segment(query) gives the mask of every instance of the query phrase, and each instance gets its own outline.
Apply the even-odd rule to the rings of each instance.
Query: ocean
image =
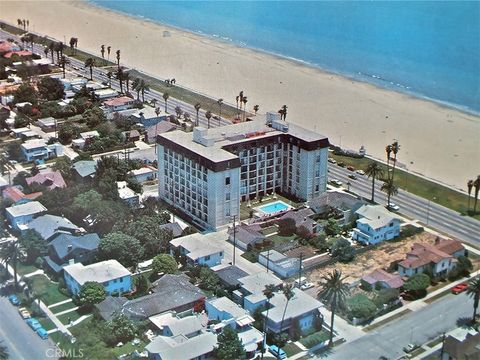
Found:
[[[429,99],[470,112],[480,113],[480,2],[454,1],[370,1],[162,1],[106,1],[92,0],[91,3],[128,14],[151,20],[215,38],[222,41],[271,53],[308,64],[329,71],[398,91]]]

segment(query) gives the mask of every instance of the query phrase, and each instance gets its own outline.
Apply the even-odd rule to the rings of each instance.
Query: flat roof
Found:
[[[6,210],[12,217],[16,217],[28,215],[32,215],[47,211],[47,207],[46,209],[40,202],[36,201],[31,201],[26,203],[12,206],[8,208],[6,208]]]
[[[239,281],[242,285],[242,289],[243,288],[253,294],[258,293],[262,293],[266,285],[272,284],[278,286],[283,282],[278,278],[271,273],[263,272],[258,272],[260,273],[253,274],[239,279]]]
[[[244,309],[239,305],[235,303],[227,297],[219,297],[221,298],[212,299],[207,301],[211,306],[215,308],[219,311],[228,313],[234,318],[240,318],[244,316],[249,315],[248,311]]]
[[[153,354],[159,354],[162,360],[188,360],[196,358],[213,351],[217,343],[217,336],[211,332],[207,332],[191,338],[188,338],[182,335],[179,335],[171,337],[158,336],[145,347],[147,351]]]
[[[47,145],[45,140],[43,139],[34,139],[30,140],[27,140],[20,146],[27,150],[31,150],[32,149],[46,147]]]
[[[89,281],[94,281],[100,283],[127,276],[132,274],[116,260],[108,260],[85,266],[80,263],[65,266],[63,270],[70,275],[81,285]]]
[[[204,235],[199,233],[197,233],[171,240],[170,243],[172,246],[177,247],[181,246],[188,252],[187,256],[193,260],[219,252],[223,252],[222,248],[212,243],[217,238],[222,235],[216,232],[212,232]]]
[[[311,296],[296,288],[292,289],[294,293],[294,297],[289,300],[284,319],[295,318],[313,310],[318,309],[322,306],[322,303]],[[268,318],[277,323],[281,322],[287,300],[282,292],[276,292],[270,302],[273,307],[269,309]],[[266,315],[266,310],[262,314]]]

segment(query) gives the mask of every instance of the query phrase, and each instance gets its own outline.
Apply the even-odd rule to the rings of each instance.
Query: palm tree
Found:
[[[175,112],[177,116],[177,118],[180,118],[182,116],[183,112],[183,111],[180,106],[176,106],[175,108]]]
[[[26,22],[27,26],[27,30],[29,30],[29,21],[27,18]]]
[[[132,89],[136,91],[137,93],[137,99],[139,102],[141,88],[140,87],[141,79],[139,78],[135,78],[132,83]]]
[[[49,42],[48,47],[50,51],[52,59],[52,63],[54,63],[54,54],[55,46],[54,42]]]
[[[128,93],[129,93],[129,89],[130,79],[131,79],[130,77],[130,73],[127,71],[126,71],[122,74],[124,75],[123,78],[126,84],[127,92]]]
[[[22,252],[21,243],[17,240],[17,241],[4,242],[0,248],[0,258],[4,260],[6,264],[10,264],[12,266],[14,273],[14,281],[15,289],[18,289],[17,263],[20,259]]]
[[[26,20],[24,19],[22,20],[24,31],[26,31]]]
[[[469,282],[467,290],[467,294],[474,298],[474,305],[473,303],[474,310],[473,314],[472,323],[475,323],[477,310],[479,304],[480,298],[480,277],[476,277],[478,278],[473,279]]]
[[[330,308],[331,314],[330,333],[329,346],[333,346],[333,341],[334,321],[335,313],[337,309],[343,307],[346,300],[347,295],[349,294],[349,290],[346,284],[344,283],[345,277],[342,277],[342,272],[336,269],[334,271],[328,274],[322,276],[322,279],[319,283],[322,287],[317,296],[320,300],[327,304]]]
[[[69,42],[70,47],[72,51],[72,54],[76,53],[75,52],[75,48],[79,47],[78,46],[78,38],[72,37],[71,38]]]
[[[196,122],[195,126],[198,126],[199,124],[199,110],[200,112],[201,105],[200,103],[196,103],[194,106],[194,107],[196,111]]]
[[[474,181],[472,180],[468,180],[467,184],[468,194],[468,198],[467,213],[470,209],[470,198],[473,186]]]
[[[207,127],[209,130],[210,126],[210,119],[212,116],[212,115],[211,111],[207,111],[205,112],[205,116],[207,119]]]
[[[152,107],[156,108],[154,107],[156,107],[156,103],[159,101],[155,98],[152,98],[151,101]]]
[[[48,59],[49,48],[48,47],[44,47],[44,53],[46,58]],[[53,60],[52,61],[53,63]]]
[[[385,149],[387,157],[387,180],[390,179],[390,169],[389,165],[390,161],[390,156],[392,152],[392,145],[387,145]]]
[[[145,91],[148,91],[150,89],[148,84],[142,79],[140,85],[140,87],[142,95],[142,102],[145,103],[145,96],[144,98]],[[127,79],[127,83],[128,85],[128,81]]]
[[[22,20],[21,19],[17,19],[17,24],[18,26],[22,26]]]
[[[60,60],[59,64],[62,68],[63,72],[63,78],[65,78],[65,66],[70,63],[70,62],[66,56],[64,55],[63,54]]]
[[[262,344],[261,354],[261,358],[262,360],[265,352],[267,326],[269,309],[270,309],[270,302],[271,298],[273,298],[275,291],[275,285],[273,284],[268,284],[263,291],[264,296],[267,298],[266,309],[266,315],[264,319],[263,330],[263,334],[264,336]]]
[[[381,191],[386,192],[388,196],[387,205],[390,205],[390,202],[391,196],[395,196],[398,192],[398,189],[396,185],[394,184],[393,179],[388,179],[382,184],[381,189]]]
[[[391,146],[392,146],[392,151],[394,155],[393,162],[392,177],[392,181],[394,178],[394,174],[396,166],[397,160],[397,155],[400,149],[400,145],[399,145],[398,141],[394,141]]]
[[[246,121],[246,105],[248,101],[246,96],[244,96],[242,102],[244,105],[244,121]]]
[[[223,101],[224,101],[223,98],[219,98],[217,101],[217,103],[219,106],[219,126],[220,124],[221,112]]]
[[[259,109],[259,105],[257,104],[258,105],[254,105],[253,109],[255,114],[256,115]]]
[[[293,290],[293,284],[288,284],[283,287],[283,293],[286,298],[287,301],[286,302],[284,310],[282,317],[280,329],[280,333],[281,333],[283,329],[283,325],[285,317],[288,304],[291,298],[292,299],[293,298],[295,294]]]
[[[236,104],[237,114],[239,113],[238,109],[239,111],[239,103],[240,97],[238,96],[236,96]]]
[[[116,53],[117,65],[119,69],[120,67],[120,54],[121,54],[120,50],[117,50]]]
[[[116,74],[115,72],[116,78],[119,82],[120,90],[121,93],[123,93],[123,85],[124,73],[122,68],[118,68]]]
[[[286,120],[287,112],[287,105],[283,105],[281,109],[282,111],[283,118],[284,122]]]
[[[478,198],[479,193],[480,189],[480,176],[479,174],[473,183],[474,189],[475,189],[474,194],[474,207],[473,211],[474,215],[476,214],[476,210]]]
[[[165,92],[162,97],[163,97],[163,98],[165,102],[165,110],[166,114],[168,112],[167,109],[167,102],[169,98],[169,94],[166,92]]]
[[[93,68],[96,64],[95,63],[95,59],[93,58],[87,58],[84,65],[85,67],[89,67],[90,73],[90,80],[93,80]]]
[[[365,173],[368,177],[368,178],[372,177],[372,190],[371,201],[373,204],[374,200],[375,184],[375,180],[383,176],[383,170],[379,165],[377,162],[373,161],[371,162],[370,162],[365,171]]]

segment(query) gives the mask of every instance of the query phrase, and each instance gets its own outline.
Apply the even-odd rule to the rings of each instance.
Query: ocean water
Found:
[[[427,98],[472,112],[480,113],[480,2],[454,1],[390,1],[386,2],[372,1],[150,1],[106,1],[92,0],[94,4],[115,10],[206,35],[238,45],[261,50],[304,62],[323,69],[399,91]]]

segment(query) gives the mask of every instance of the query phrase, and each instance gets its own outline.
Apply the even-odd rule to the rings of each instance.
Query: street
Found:
[[[50,339],[42,340],[26,323],[20,316],[16,307],[11,304],[5,296],[0,297],[0,339],[7,348],[10,356],[9,359],[16,360],[32,360],[55,359],[59,358],[55,354],[57,348]]]
[[[328,354],[328,358],[333,360],[356,359],[378,359],[382,356],[392,359],[396,359],[405,354],[402,349],[409,343],[423,344],[443,333],[457,327],[457,320],[463,318],[471,318],[473,311],[473,300],[466,295],[466,292],[459,295],[448,294],[442,298],[414,312],[408,314],[399,319],[393,320],[381,327],[356,340],[344,344],[334,348]]]
[[[458,239],[475,246],[480,246],[480,222],[474,219],[460,214],[426,199],[417,196],[403,190],[399,189],[397,195],[393,196],[390,201],[400,206],[400,213],[412,218],[417,219],[432,228],[450,235]],[[347,177],[354,172],[333,164],[329,164],[329,180],[336,179],[342,181],[344,188],[349,181],[351,191],[367,199],[371,199],[371,179],[364,175],[355,174],[357,177],[356,181]],[[380,190],[382,183],[381,181],[376,181],[375,188],[375,201],[384,205],[387,203],[387,195]]]

